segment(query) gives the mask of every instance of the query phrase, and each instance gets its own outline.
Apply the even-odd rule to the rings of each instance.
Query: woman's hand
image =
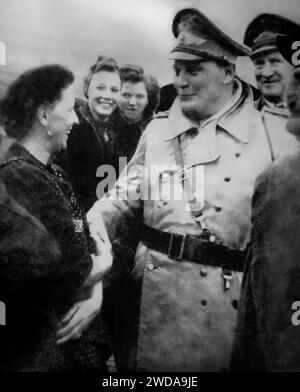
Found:
[[[112,246],[109,239],[105,225],[101,213],[97,213],[97,211],[94,206],[92,209],[88,211],[87,215],[87,220],[88,222],[91,235],[95,240],[97,243],[96,239],[100,240],[105,243],[107,247],[111,250]]]
[[[103,287],[102,280],[95,285],[93,290],[92,297],[86,300],[76,303],[69,311],[61,321],[61,327],[57,333],[57,344],[62,344],[74,339],[78,339],[86,329],[99,312],[101,308],[103,297]]]
[[[83,289],[88,288],[92,286],[99,281],[103,279],[103,278],[111,268],[113,259],[111,252],[111,247],[105,242],[96,235],[91,233],[91,237],[95,240],[95,254],[91,255],[93,262],[93,267],[89,275],[83,285]]]

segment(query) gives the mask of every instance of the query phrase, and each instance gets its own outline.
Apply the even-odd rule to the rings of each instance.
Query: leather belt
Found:
[[[219,267],[227,270],[243,272],[243,270],[247,251],[242,251],[234,250],[222,245],[213,243],[208,239],[207,234],[204,234],[197,236],[172,232],[171,233],[155,229],[144,224],[141,230],[141,238],[145,245],[152,249],[165,254],[171,258],[179,261],[184,260],[201,264]]]

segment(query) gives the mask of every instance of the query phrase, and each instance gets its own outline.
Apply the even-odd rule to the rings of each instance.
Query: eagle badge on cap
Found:
[[[177,39],[178,43],[178,44],[189,45],[195,45],[199,46],[205,43],[207,40],[194,35],[192,32],[186,31],[181,31],[179,34]]]

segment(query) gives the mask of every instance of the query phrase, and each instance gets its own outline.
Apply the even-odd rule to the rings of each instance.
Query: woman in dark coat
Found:
[[[11,352],[7,353],[9,360],[8,370],[35,371],[80,370],[106,371],[107,339],[96,316],[100,310],[102,299],[102,277],[112,264],[108,245],[100,241],[92,243],[89,239],[85,217],[64,172],[59,167],[50,164],[51,158],[55,152],[66,146],[67,137],[73,124],[78,121],[74,109],[73,73],[58,65],[50,65],[31,70],[20,76],[12,85],[1,103],[1,117],[6,133],[17,141],[10,148],[0,169],[0,178],[5,185],[8,192],[21,207],[40,224],[49,237],[48,241],[54,241],[53,251],[56,257],[51,258],[39,253],[26,266],[26,259],[19,253],[7,253],[3,268],[8,279],[15,279],[11,271],[15,268],[19,273],[26,267],[27,279],[18,284],[6,286],[17,288],[9,296],[17,302],[24,293],[32,298],[27,305],[28,313],[34,316],[26,318],[27,332],[26,341],[15,341],[17,346],[11,345]],[[13,226],[10,230],[13,238],[15,232]],[[19,347],[24,343],[24,349]],[[31,253],[30,247],[26,252]]]
[[[77,99],[75,105],[75,109],[79,122],[72,128],[67,144],[67,154],[60,154],[56,162],[65,169],[69,173],[75,192],[80,199],[86,213],[98,198],[96,192],[98,183],[106,176],[97,172],[98,167],[105,164],[114,167],[119,164],[114,151],[116,136],[111,120],[111,115],[116,108],[121,86],[121,81],[117,64],[114,59],[103,56],[99,56],[96,63],[91,66],[89,73],[84,82],[83,92],[87,100]],[[113,186],[116,179],[115,175],[111,182],[111,187]]]

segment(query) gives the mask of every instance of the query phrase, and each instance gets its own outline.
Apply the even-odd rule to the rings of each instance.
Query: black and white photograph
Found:
[[[278,372],[300,372],[300,0],[0,0],[0,373],[91,373],[99,377],[101,387],[136,389],[144,387],[178,387],[182,390],[199,388],[203,373]]]

